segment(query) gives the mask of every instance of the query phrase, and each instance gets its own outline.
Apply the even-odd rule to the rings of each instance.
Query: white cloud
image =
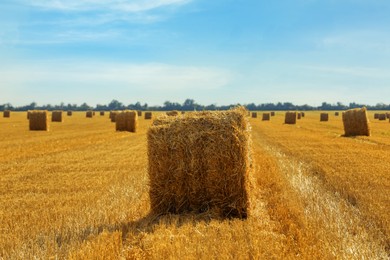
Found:
[[[192,0],[124,0],[32,0],[28,2],[28,4],[35,7],[52,10],[69,11],[82,11],[111,10],[134,13],[138,12],[142,12],[162,7],[175,6],[182,5],[187,3]]]

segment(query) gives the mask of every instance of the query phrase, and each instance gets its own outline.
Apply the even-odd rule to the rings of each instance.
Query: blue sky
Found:
[[[168,101],[182,102],[189,97],[202,104],[211,104],[287,102],[302,104],[318,105],[322,102],[356,102],[369,104],[390,103],[390,1],[386,0],[234,0],[6,0],[1,0],[0,8],[0,104],[9,102],[15,105],[23,105],[34,101],[41,104],[66,102],[71,103],[105,104],[115,99],[127,104],[139,101],[153,106]]]

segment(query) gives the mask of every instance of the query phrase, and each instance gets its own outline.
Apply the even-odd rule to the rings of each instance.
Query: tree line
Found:
[[[259,111],[276,111],[297,110],[301,111],[320,110],[343,110],[355,108],[366,107],[370,110],[390,110],[390,104],[379,103],[373,106],[362,104],[360,104],[353,102],[346,105],[340,102],[333,104],[323,102],[321,106],[299,105],[295,105],[289,102],[268,103],[258,104],[253,103],[247,104],[239,104],[223,105],[219,106],[215,104],[207,105],[202,105],[197,103],[192,99],[187,99],[182,103],[166,101],[162,106],[150,106],[146,103],[142,105],[139,101],[133,104],[125,104],[117,100],[113,100],[107,105],[98,104],[95,106],[91,106],[86,103],[80,105],[74,104],[66,104],[62,103],[58,105],[53,105],[49,104],[45,105],[39,105],[35,102],[24,106],[12,106],[12,104],[8,103],[0,105],[0,111],[5,110],[21,111],[34,110],[62,110],[79,111],[94,110],[99,111],[122,110],[128,109],[131,110],[139,110],[144,111],[148,110],[153,111],[167,111],[174,110],[185,111],[218,110],[226,110],[239,105],[244,105],[248,110]]]

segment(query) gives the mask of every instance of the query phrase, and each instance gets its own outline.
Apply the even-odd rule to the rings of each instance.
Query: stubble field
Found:
[[[157,218],[149,214],[146,132],[152,121],[140,118],[138,133],[116,132],[114,124],[109,121],[108,114],[87,119],[84,112],[75,112],[72,117],[65,116],[64,123],[51,123],[49,132],[29,131],[25,112],[13,112],[9,118],[0,117],[0,259],[65,259],[219,259],[320,258],[325,259],[342,258],[346,259],[355,258],[388,259],[390,252],[390,122],[373,120],[373,112],[369,113],[372,131],[372,137],[347,138],[342,136],[343,132],[341,116],[335,117],[331,111],[329,122],[319,122],[319,112],[309,112],[295,125],[284,125],[284,112],[279,112],[269,121],[249,118],[252,128],[255,188],[252,195],[255,211],[247,220],[219,219],[210,212],[199,215],[173,215]]]

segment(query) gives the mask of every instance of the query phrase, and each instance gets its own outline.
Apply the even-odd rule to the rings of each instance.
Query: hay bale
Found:
[[[285,117],[285,124],[296,124],[297,114],[297,112],[286,112]]]
[[[185,111],[181,111],[181,114],[184,115],[185,113]]]
[[[374,119],[379,119],[379,113],[375,113],[374,115]]]
[[[179,111],[175,110],[171,111],[166,112],[166,115],[171,116],[178,116],[179,115]]]
[[[137,111],[138,118],[139,117],[143,116],[142,115],[142,111]]]
[[[386,114],[382,113],[380,115],[379,113],[378,119],[381,121],[383,121],[387,119]]]
[[[49,115],[48,111],[44,110],[32,110],[34,111],[30,111],[29,120],[29,129],[33,131],[49,131]]]
[[[301,116],[304,117],[305,117],[305,112],[301,112]]]
[[[93,116],[95,116],[95,111],[92,111]]]
[[[27,118],[29,121],[30,113],[31,111],[29,109],[27,112]]]
[[[123,111],[123,112],[116,114],[115,118],[116,122],[116,131],[122,131],[135,132],[137,131],[138,123],[138,113],[135,111]]]
[[[270,113],[263,113],[262,116],[262,121],[270,121],[270,117],[271,117]]]
[[[152,119],[152,112],[145,112],[144,118],[148,120],[151,119]]]
[[[339,116],[339,112],[335,112],[335,116]]]
[[[71,111],[67,111],[67,116],[72,116],[73,112]]]
[[[299,119],[300,120],[302,116],[302,113],[297,113],[297,119]]]
[[[3,117],[6,118],[10,118],[11,111],[9,110],[4,110],[3,113]]]
[[[52,114],[52,120],[50,121],[55,122],[63,122],[62,111],[53,111]]]
[[[354,136],[361,135],[370,136],[370,131],[369,120],[367,114],[367,109],[364,107],[360,109],[351,109],[346,111],[342,113],[343,124],[344,126],[345,136]]]
[[[104,116],[105,115],[105,111],[100,111],[100,116]]]
[[[111,121],[112,122],[116,122],[116,116],[120,113],[122,112],[120,111],[110,111],[109,117]]]
[[[227,111],[207,112],[195,112],[182,117],[161,117],[156,120],[148,131],[148,167],[151,207],[152,213],[157,214],[173,213],[177,214],[189,212],[201,213],[210,209],[225,217],[247,217],[250,212],[249,192],[251,176],[251,148],[250,127],[247,117],[247,111],[242,107]]]
[[[386,116],[389,120],[390,118],[390,113],[386,113]]]
[[[275,116],[275,112],[271,112],[271,114],[270,112],[271,116]]]
[[[252,118],[257,118],[257,112],[252,112]]]
[[[329,120],[329,114],[327,113],[321,113],[320,116],[320,120],[321,122],[325,122]]]
[[[88,118],[92,118],[94,114],[94,112],[90,110],[86,112],[86,117]]]

